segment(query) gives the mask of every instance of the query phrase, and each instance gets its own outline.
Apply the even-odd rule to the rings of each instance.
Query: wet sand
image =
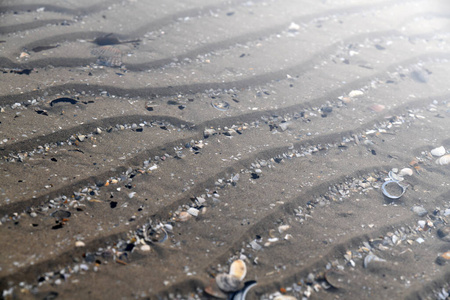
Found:
[[[3,1],[1,21],[0,156],[0,287],[4,299],[213,299],[209,291],[216,288],[215,276],[228,272],[232,262],[241,259],[248,271],[241,283],[255,281],[244,299],[447,299],[450,287],[450,198],[449,185],[450,164],[437,164],[433,149],[444,146],[444,155],[450,154],[449,35],[448,8],[437,1],[202,1],[156,3],[152,1],[40,1]],[[382,184],[396,177],[407,190],[398,200],[383,196]],[[221,298],[242,299],[239,293],[219,293]]]

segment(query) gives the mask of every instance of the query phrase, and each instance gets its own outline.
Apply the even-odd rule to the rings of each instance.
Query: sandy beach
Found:
[[[0,290],[2,299],[275,299],[450,299],[450,44],[450,7],[441,1],[294,0],[195,0],[185,1],[121,0],[61,1],[4,0],[0,6]]]

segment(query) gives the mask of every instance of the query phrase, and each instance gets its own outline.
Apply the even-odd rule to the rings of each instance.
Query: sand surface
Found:
[[[314,0],[220,1],[216,0],[164,1],[140,0],[78,1],[4,0],[0,7],[0,288],[3,299],[215,299],[449,299],[450,287],[450,179],[450,140],[450,7],[442,1]],[[220,292],[214,280],[237,260],[245,262],[246,277],[229,293]],[[392,179],[385,190],[399,199],[390,199],[383,194],[382,184]],[[254,281],[256,285],[239,290]]]

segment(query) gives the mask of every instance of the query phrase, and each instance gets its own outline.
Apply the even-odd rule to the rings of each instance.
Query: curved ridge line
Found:
[[[293,144],[295,148],[304,145],[312,145],[326,143],[332,141],[336,141],[340,138],[365,130],[368,126],[372,125],[378,121],[384,120],[384,115],[369,121],[355,129],[347,130],[336,133],[306,139]],[[238,166],[249,164],[254,161],[256,156],[267,158],[273,157],[288,150],[287,145],[283,147],[279,147],[267,149],[259,152],[244,160],[238,162],[236,165],[214,175],[214,177],[207,180],[200,184],[203,188],[200,191],[210,185],[214,183],[214,178],[226,176],[224,174],[230,174],[239,170]],[[32,205],[32,202],[40,202],[71,191],[73,192],[73,188],[66,186],[56,191],[34,198],[28,199],[23,201],[11,203],[0,207],[0,215],[4,215],[11,211],[21,211]],[[139,154],[127,160],[127,164],[136,165],[140,165],[142,161],[153,154],[158,152],[162,148],[172,148],[177,145],[184,144],[193,138],[191,137],[177,140],[164,145],[158,146],[145,150]],[[404,110],[409,106],[421,104],[423,101],[433,99],[447,99],[449,94],[438,97],[432,96],[425,98],[415,99],[414,101],[408,102],[389,111],[391,113],[395,113]],[[90,178],[81,180],[77,182],[76,186],[86,184],[92,179]],[[172,209],[176,209],[182,201],[179,199],[174,202]],[[100,176],[104,180],[112,176]],[[158,217],[164,218],[166,216],[158,214]],[[197,128],[202,128],[201,123]],[[96,178],[99,176],[92,176]]]
[[[113,126],[117,124],[132,123],[147,121],[153,122],[162,121],[166,121],[175,126],[186,125],[188,129],[197,131],[193,123],[187,122],[175,117],[160,115],[129,115],[127,116],[120,116],[107,118],[65,129],[53,133],[45,134],[8,145],[0,146],[0,155],[4,155],[8,153],[14,152],[18,153],[24,151],[30,151],[40,145],[67,140],[72,135],[78,132],[93,132],[98,127],[106,127]]]
[[[305,70],[314,64],[311,59],[307,61],[288,68],[277,71],[254,76],[240,80],[225,82],[214,82],[161,87],[154,87],[130,89],[104,85],[97,85],[73,83],[49,87],[38,91],[33,91],[21,94],[7,95],[0,96],[0,103],[8,105],[20,101],[19,99],[31,99],[39,96],[45,93],[52,94],[56,94],[71,89],[79,92],[84,91],[90,92],[95,91],[97,92],[106,90],[111,94],[121,97],[141,97],[145,98],[151,95],[157,95],[167,97],[183,94],[190,95],[204,92],[211,89],[240,89],[252,86],[262,85],[278,79],[285,79],[285,75],[292,72],[297,73]],[[431,53],[421,54],[405,60],[389,65],[383,72],[389,71],[403,64],[410,64],[415,61],[433,58],[439,58],[450,59],[450,54],[446,52],[429,52]],[[371,75],[357,80],[352,83],[362,82],[375,76]],[[313,56],[317,57],[325,55],[321,53]],[[345,85],[349,89],[350,84]],[[339,89],[344,91],[344,88]]]
[[[199,184],[192,190],[190,192],[194,194],[203,192],[206,187],[214,183],[215,179],[240,170],[240,165],[245,165],[254,161],[254,157],[252,157],[236,163],[231,167],[212,176],[208,179]],[[86,249],[95,249],[101,246],[108,242],[114,243],[120,236],[126,236],[129,230],[125,230],[125,231],[98,238],[87,243]],[[322,186],[329,187],[331,182],[340,182],[344,179],[358,174],[365,173],[373,171],[373,168],[367,168],[358,170],[349,174],[340,176],[334,180],[325,182],[306,191],[300,194],[306,194],[311,193],[312,190],[323,190]],[[168,205],[151,215],[152,218],[165,218],[168,210],[172,207],[178,207],[180,203],[185,201],[186,197],[185,196]],[[25,274],[36,273],[36,276],[45,271],[32,270],[41,266],[56,265],[61,264],[54,261],[57,259],[52,259],[27,267]],[[275,156],[270,152],[284,152],[288,149],[287,145],[286,147],[279,147],[275,149],[270,149],[260,152],[255,156],[262,156],[271,157]],[[6,282],[6,279],[13,280],[22,280],[23,272],[17,272],[0,279],[0,287],[2,286],[2,282]],[[65,256],[64,261],[70,262],[72,257],[77,255],[77,248],[66,251],[58,257]],[[300,196],[296,196],[293,200],[279,208],[275,213],[281,213],[282,208],[289,209],[289,206],[298,199],[303,198]],[[216,261],[227,256],[230,250],[229,249],[240,244],[236,241],[227,251],[215,258]],[[315,141],[313,144],[321,143],[315,138],[309,140],[296,143],[295,146],[302,144],[310,144],[311,140]],[[321,139],[328,141],[330,140],[328,136],[322,136]],[[262,218],[273,218],[272,213]],[[255,229],[255,225],[261,223],[261,220],[251,227]],[[242,237],[247,235],[242,235],[239,240],[242,240]],[[79,254],[84,251],[78,250]],[[382,167],[386,169],[388,165]],[[53,264],[48,264],[50,260]],[[284,149],[283,151],[279,151],[279,149]],[[346,134],[340,133],[341,136]],[[248,229],[246,233],[248,234]]]

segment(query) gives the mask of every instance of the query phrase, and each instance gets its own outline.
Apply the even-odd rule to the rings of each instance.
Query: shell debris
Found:
[[[435,161],[436,164],[441,165],[445,165],[450,164],[450,154],[449,154],[442,156]]]
[[[446,152],[445,148],[442,146],[435,148],[430,151],[430,153],[434,156],[439,157],[443,156]]]
[[[230,272],[228,273],[232,276],[237,278],[241,281],[245,278],[247,271],[246,265],[244,261],[240,259],[238,259],[233,262],[230,267]]]

